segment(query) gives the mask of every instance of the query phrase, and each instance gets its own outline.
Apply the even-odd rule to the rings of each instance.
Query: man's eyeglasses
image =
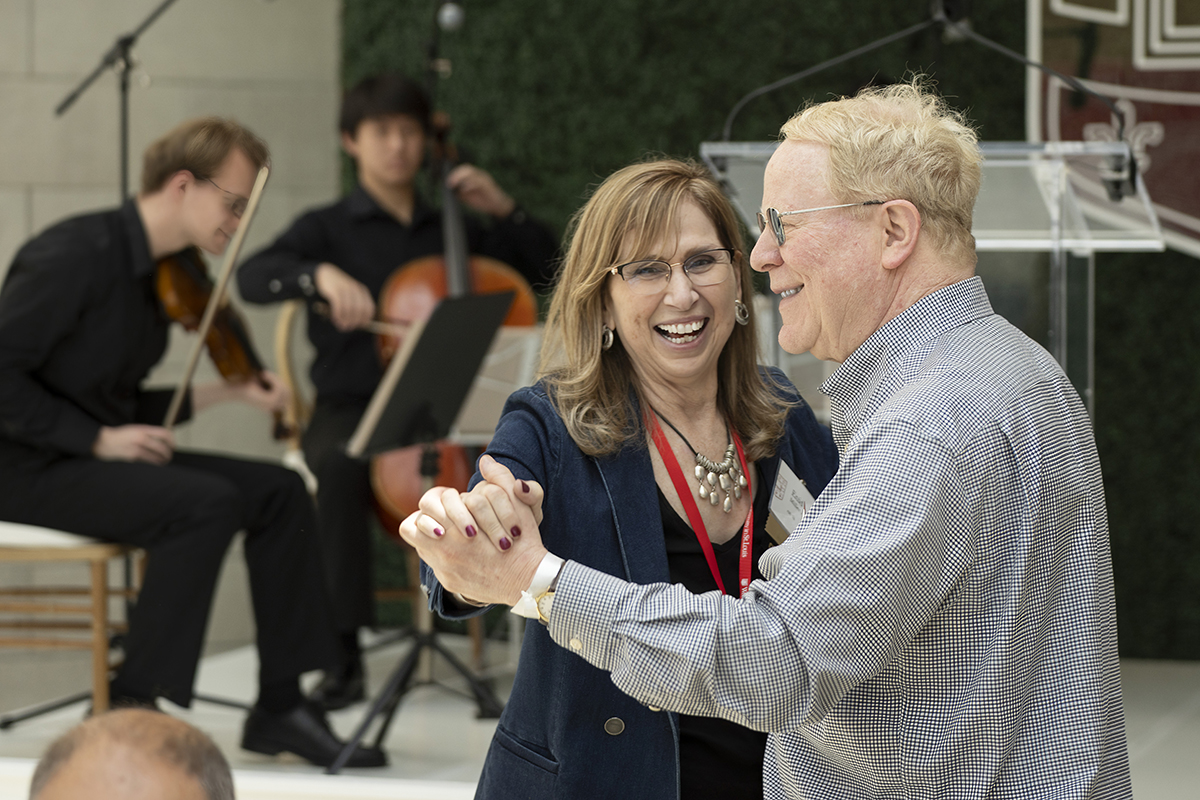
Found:
[[[757,213],[757,221],[761,231],[766,231],[768,221],[779,246],[785,244],[785,235],[781,218],[787,216],[825,210],[859,206],[880,205],[888,201],[880,200],[867,201],[834,205],[782,212],[774,208],[766,208],[766,219],[763,213]]]
[[[734,250],[719,248],[697,253],[674,265],[661,260],[648,259],[635,261],[611,267],[610,272],[621,277],[632,292],[639,295],[653,295],[664,291],[669,284],[673,268],[680,265],[694,286],[707,286],[722,283],[730,274]]]
[[[247,207],[248,203],[248,199],[222,188],[212,180],[208,178],[204,178],[203,180],[211,184],[226,196],[226,202],[230,212],[238,219],[240,220]]]

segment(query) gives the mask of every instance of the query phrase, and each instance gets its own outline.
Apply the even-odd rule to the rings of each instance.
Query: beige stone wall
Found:
[[[142,36],[133,50],[137,61],[130,96],[130,186],[139,185],[141,152],[149,142],[182,119],[205,114],[230,116],[244,122],[269,142],[274,157],[271,181],[244,248],[249,253],[279,232],[300,210],[337,196],[338,180],[336,121],[340,51],[340,1],[330,0],[177,0]],[[119,115],[117,77],[112,71],[101,76],[62,117],[53,110],[95,65],[120,34],[133,30],[159,4],[159,0],[0,0],[0,276],[23,240],[65,216],[117,203],[119,191]],[[272,457],[280,452],[254,411],[233,406],[218,409],[178,431],[181,444]],[[190,339],[176,335],[171,352],[152,379],[169,384],[181,372]],[[270,362],[273,310],[248,309],[259,352]],[[205,367],[200,379],[213,376]]]
[[[244,255],[271,240],[301,210],[337,197],[339,184],[336,121],[340,82],[340,0],[177,0],[143,35],[133,50],[138,62],[130,94],[130,187],[139,185],[141,152],[152,139],[187,117],[209,114],[231,116],[248,125],[269,143],[274,158],[271,179],[247,239]],[[21,242],[64,216],[117,204],[119,200],[119,121],[118,86],[115,72],[104,73],[63,116],[55,116],[54,108],[94,67],[119,35],[133,30],[162,0],[0,0],[0,278]],[[269,422],[259,412],[235,405],[216,408],[177,431],[182,446],[276,459],[283,449],[268,436]],[[214,613],[213,637],[231,641],[245,639],[251,627],[240,558],[229,562],[220,599]],[[274,309],[249,308],[246,313],[261,355],[271,364]],[[171,384],[182,371],[191,337],[175,336],[167,357],[151,379]],[[205,364],[199,379],[214,376]]]

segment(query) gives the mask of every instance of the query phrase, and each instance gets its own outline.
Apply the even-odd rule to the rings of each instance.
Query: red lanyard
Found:
[[[655,415],[651,412],[647,417],[647,424],[653,440],[666,467],[679,497],[684,506],[692,528],[703,551],[711,573],[722,593],[726,592],[717,564],[714,550],[693,494],[693,487],[688,483]],[[753,513],[753,500],[751,496],[751,507],[743,526],[739,558],[739,597],[746,591],[750,582],[752,559]],[[736,446],[743,474],[746,478],[749,492],[749,476],[741,442],[736,432],[731,433]]]

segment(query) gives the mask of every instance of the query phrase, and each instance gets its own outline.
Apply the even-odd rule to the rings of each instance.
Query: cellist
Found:
[[[341,669],[328,673],[311,696],[331,710],[363,699],[364,676],[357,629],[375,625],[370,533],[372,492],[366,464],[346,457],[343,450],[383,374],[373,338],[361,328],[373,319],[381,289],[394,270],[412,259],[442,252],[443,236],[440,214],[418,193],[416,181],[426,155],[431,127],[430,99],[417,83],[401,75],[385,74],[363,80],[344,94],[339,121],[342,147],[356,164],[357,185],[345,199],[302,215],[275,243],[249,259],[239,268],[238,283],[243,299],[261,304],[303,297],[308,301],[308,335],[317,353],[310,372],[317,392],[315,412],[302,442],[306,460],[318,479],[318,502],[326,572],[335,608],[335,620],[346,655]],[[485,220],[467,217],[467,234],[472,253],[488,255],[512,265],[534,286],[549,280],[558,246],[554,235],[528,216],[488,173],[473,165],[460,163],[446,178],[462,203]]]
[[[264,753],[293,752],[317,764],[331,764],[343,745],[330,730],[324,712],[302,696],[298,676],[308,670],[329,668],[340,655],[327,599],[322,591],[314,507],[299,476],[281,466],[176,450],[172,432],[162,424],[170,392],[146,390],[141,384],[167,348],[169,322],[154,288],[156,262],[193,246],[220,255],[237,229],[258,170],[269,159],[266,145],[246,128],[225,119],[210,117],[185,122],[146,148],[140,193],[119,207],[60,221],[25,244],[16,254],[0,292],[0,519],[48,527],[145,548],[149,555],[144,584],[131,616],[123,663],[111,685],[112,705],[156,708],[159,696],[188,707],[218,571],[234,534],[243,529],[257,632],[260,692],[243,730],[243,748]],[[185,415],[224,400],[238,400],[270,411],[287,399],[278,381],[268,373],[261,382],[196,386],[190,391]],[[350,763],[380,767],[386,762],[381,750],[360,749]]]

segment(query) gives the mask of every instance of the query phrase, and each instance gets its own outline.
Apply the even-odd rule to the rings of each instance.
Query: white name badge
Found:
[[[770,504],[766,530],[776,544],[782,543],[799,525],[807,509],[814,503],[815,499],[808,490],[805,481],[796,476],[792,469],[781,458]]]

